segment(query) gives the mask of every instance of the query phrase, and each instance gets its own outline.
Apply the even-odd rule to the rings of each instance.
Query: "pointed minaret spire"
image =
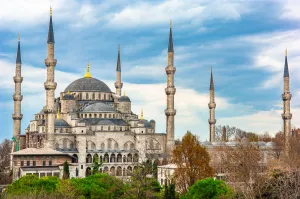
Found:
[[[165,69],[167,76],[167,87],[165,88],[165,92],[167,96],[167,107],[165,110],[166,120],[166,127],[167,139],[166,150],[165,152],[170,155],[172,152],[175,143],[174,139],[175,123],[175,119],[176,111],[174,106],[175,102],[174,101],[176,90],[175,86],[174,85],[174,77],[176,70],[174,66],[174,52],[172,34],[172,21],[170,21],[170,32],[169,36],[168,53],[168,64],[166,68]]]
[[[169,39],[168,48],[168,52],[174,52],[173,45],[172,30],[172,19],[170,22],[170,26]]]
[[[49,24],[48,37],[47,43],[49,44],[52,43],[54,44],[55,43],[54,38],[53,26],[52,19],[52,9],[50,5],[50,20]]]
[[[283,122],[283,130],[285,138],[285,152],[288,156],[289,153],[291,136],[292,136],[291,127],[291,123],[292,115],[290,112],[290,103],[292,96],[292,95],[290,92],[290,80],[288,66],[287,53],[287,49],[285,52],[285,57],[284,74],[283,79],[284,77],[284,93],[282,94],[283,104],[284,102],[283,108],[283,112],[282,116]]]
[[[285,59],[284,72],[284,77],[289,77],[288,61],[287,58],[287,50],[286,48],[285,55]]]
[[[57,61],[54,56],[55,55],[54,36],[52,18],[52,9],[50,6],[50,16],[49,27],[47,43],[47,58],[45,59],[45,63],[47,70],[46,82],[44,84],[45,89],[46,93],[46,106],[44,107],[44,111],[47,115],[46,126],[46,142],[45,147],[48,148],[55,149],[54,123],[55,119],[55,114],[57,110],[55,108],[55,90],[57,86],[57,84],[55,81],[55,68]]]
[[[121,66],[120,53],[120,45],[118,45],[118,53],[117,64],[116,71],[121,71]]]
[[[116,80],[115,85],[116,91],[116,95],[121,96],[122,90],[123,85],[121,77],[121,67],[120,52],[120,45],[118,45],[118,55],[117,59],[116,74]]]
[[[212,66],[211,68],[211,72],[210,85],[210,90],[214,90],[214,83],[213,79]]]
[[[22,62],[21,63],[21,58],[20,43],[20,36],[18,33],[18,46],[17,51],[16,64],[21,64]]]
[[[216,121],[215,116],[215,110],[216,106],[214,92],[214,84],[213,77],[212,68],[211,66],[211,70],[210,87],[210,102],[208,104],[210,114],[210,118],[208,119],[209,127],[209,138],[210,142],[214,142],[215,140],[215,125]]]

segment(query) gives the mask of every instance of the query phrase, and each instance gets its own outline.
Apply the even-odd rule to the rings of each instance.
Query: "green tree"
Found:
[[[93,161],[92,169],[92,173],[95,174],[99,173],[99,169],[102,164],[102,163],[103,162],[99,163],[99,159],[98,156],[94,156]]]
[[[64,162],[63,171],[63,179],[69,179],[70,172],[69,171],[69,165],[67,161]]]
[[[208,178],[203,180],[198,180],[194,185],[189,188],[189,191],[180,199],[218,199],[223,198],[221,199],[232,198],[233,196],[233,192],[231,188],[223,181],[219,180],[216,180],[212,178]]]

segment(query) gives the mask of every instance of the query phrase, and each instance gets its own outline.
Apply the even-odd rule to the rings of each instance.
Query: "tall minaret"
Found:
[[[290,112],[290,101],[292,97],[292,95],[290,92],[290,82],[288,65],[287,56],[287,51],[286,49],[285,55],[285,59],[284,74],[283,79],[284,77],[284,93],[282,94],[283,104],[283,112],[282,116],[283,120],[283,128],[285,139],[285,148],[288,149],[289,149],[289,141],[291,137],[291,121],[292,115]]]
[[[19,136],[20,138],[20,133],[22,116],[24,116],[21,113],[21,102],[23,97],[21,94],[21,84],[23,80],[23,78],[21,75],[21,64],[22,64],[21,60],[20,41],[20,37],[18,34],[18,45],[16,61],[16,67],[15,76],[13,77],[15,84],[15,92],[13,96],[14,104],[14,113],[12,116],[12,117],[14,121],[14,128],[13,135],[16,141],[15,143],[17,144],[20,143]],[[16,147],[14,143],[13,151],[16,151]]]
[[[121,96],[121,91],[123,84],[121,78],[121,68],[120,53],[120,44],[118,47],[118,56],[117,60],[116,73],[116,80],[115,85],[116,91],[116,95]]]
[[[167,109],[165,109],[166,121],[167,144],[166,149],[167,149],[167,153],[170,154],[171,150],[173,149],[174,143],[174,118],[176,114],[176,110],[174,108],[174,96],[176,92],[176,88],[174,86],[174,75],[176,71],[176,69],[174,66],[174,51],[173,47],[172,30],[172,21],[170,21],[170,31],[169,35],[168,52],[168,65],[165,69],[167,76],[167,87],[165,90],[167,97]]]
[[[215,116],[215,110],[216,106],[214,92],[214,83],[213,79],[212,68],[211,69],[210,86],[210,103],[209,101],[208,106],[210,110],[210,116],[209,121],[208,119],[210,133],[209,138],[210,142],[214,142],[215,140],[215,125],[216,121]]]
[[[54,36],[52,20],[52,9],[50,6],[50,18],[48,35],[47,46],[48,51],[47,56],[45,60],[45,64],[47,68],[47,76],[46,81],[44,85],[46,92],[46,107],[45,111],[47,115],[46,130],[46,147],[49,148],[55,149],[54,127],[55,114],[56,110],[55,111],[54,103],[55,91],[57,84],[54,80],[55,74],[55,68],[57,61],[54,57]]]

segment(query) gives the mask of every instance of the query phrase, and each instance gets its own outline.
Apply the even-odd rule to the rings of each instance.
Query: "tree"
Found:
[[[215,152],[218,156],[218,161],[215,161],[214,164],[217,169],[222,171],[225,173],[227,182],[233,183],[236,189],[240,189],[240,191],[247,197],[255,195],[255,189],[256,185],[260,185],[265,179],[266,170],[267,169],[263,170],[264,166],[260,162],[262,156],[261,152],[257,146],[246,141],[238,143],[235,147],[223,146],[217,148]]]
[[[63,179],[69,179],[70,172],[69,171],[69,165],[67,161],[64,162],[63,171]]]
[[[233,198],[233,191],[225,182],[220,180],[216,180],[212,178],[208,178],[203,180],[198,180],[194,185],[190,187],[188,192],[181,198],[184,199],[195,199],[193,198],[202,199],[216,199],[223,198],[221,199],[229,198]]]
[[[192,186],[197,180],[202,179],[213,176],[214,172],[212,168],[209,164],[210,158],[206,148],[202,147],[197,137],[188,131],[182,139],[182,142],[175,146],[171,159],[172,163],[174,163],[177,167],[174,172],[174,182],[180,193],[185,193],[188,191],[188,187]]]
[[[92,169],[92,173],[95,174],[99,172],[99,169],[102,164],[102,163],[103,162],[99,163],[99,159],[98,156],[94,156],[93,161]]]
[[[176,199],[176,197],[175,184],[171,183],[173,184],[168,185],[170,186],[165,185],[164,190],[164,194],[163,199]]]
[[[12,148],[12,142],[10,140],[6,139],[1,143],[0,144],[0,172],[2,172],[7,168],[10,166],[10,155]]]
[[[127,185],[128,185],[128,189],[126,191],[126,196],[127,194],[128,198],[141,199],[156,198],[159,194],[161,189],[160,185],[156,179],[148,175],[152,173],[152,168],[148,166],[143,166],[148,164],[147,162],[146,164],[138,166],[133,172],[131,176],[131,178]]]

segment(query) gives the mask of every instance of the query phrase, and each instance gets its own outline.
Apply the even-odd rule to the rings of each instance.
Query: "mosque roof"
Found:
[[[115,107],[109,106],[109,105],[102,102],[96,102],[98,103],[94,103],[90,105],[89,105],[82,110],[82,112],[114,112],[117,111],[113,108]]]
[[[65,94],[62,99],[65,100],[75,100],[75,97],[71,94]]]
[[[16,152],[10,153],[13,155],[65,155],[64,153],[48,148],[27,148]]]
[[[116,119],[110,118],[111,119],[95,118],[83,118],[85,119],[81,119],[80,118],[79,123],[83,122],[89,125],[106,125],[123,126],[128,126],[128,125],[124,120],[120,119]]]
[[[61,119],[55,119],[55,124],[54,122],[55,127],[70,127],[70,126],[65,120]]]
[[[127,96],[121,96],[118,101],[121,102],[131,102],[130,98]]]
[[[93,78],[81,78],[74,81],[70,84],[69,84],[65,90],[65,92],[69,92],[68,91],[72,92],[79,91],[79,92],[84,91],[92,91],[103,92],[107,92],[111,93],[111,91],[109,87],[103,82],[100,80]]]

